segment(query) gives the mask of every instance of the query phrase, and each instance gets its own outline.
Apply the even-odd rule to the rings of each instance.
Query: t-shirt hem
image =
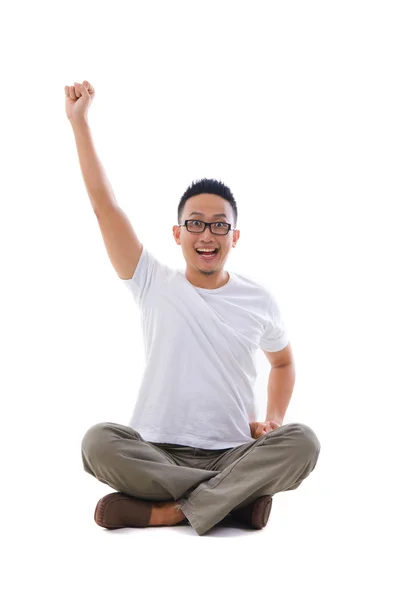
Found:
[[[209,444],[208,440],[197,438],[180,437],[170,436],[166,434],[157,434],[146,432],[140,429],[139,428],[139,433],[145,441],[159,443],[164,443],[180,445],[206,449],[226,449],[239,446],[254,440],[251,437],[244,441],[229,443],[222,441]]]
[[[267,342],[265,348],[263,343],[260,344],[260,347],[265,350],[269,352],[275,352],[279,351],[283,349],[287,346],[289,342],[289,337],[285,337],[272,343]]]

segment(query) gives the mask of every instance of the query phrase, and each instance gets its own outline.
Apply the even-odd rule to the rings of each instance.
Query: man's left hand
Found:
[[[251,437],[257,439],[278,428],[282,425],[273,420],[269,420],[264,422],[250,422]]]

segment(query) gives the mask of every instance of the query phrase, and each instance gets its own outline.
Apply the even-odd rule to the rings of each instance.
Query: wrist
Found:
[[[273,415],[267,415],[265,421],[273,421],[277,423],[281,426],[283,421],[283,420],[280,416],[271,414]]]
[[[71,123],[72,129],[76,132],[80,132],[78,131],[89,129],[89,125],[88,120],[87,118],[81,117],[82,118],[73,119],[69,119],[70,125]]]

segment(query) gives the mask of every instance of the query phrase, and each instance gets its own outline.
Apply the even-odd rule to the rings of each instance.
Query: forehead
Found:
[[[221,197],[214,194],[199,194],[201,195],[194,196],[188,199],[185,204],[184,214],[185,218],[189,218],[190,216],[197,217],[202,217],[215,218],[219,217],[230,218],[232,217],[232,209],[229,202]]]

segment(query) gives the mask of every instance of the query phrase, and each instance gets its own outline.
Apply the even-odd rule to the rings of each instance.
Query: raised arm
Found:
[[[73,130],[81,169],[86,188],[93,210],[98,222],[109,258],[119,277],[123,279],[131,279],[134,273],[143,249],[126,214],[118,205],[113,190],[95,149],[91,129],[88,122],[88,110],[96,93],[93,87],[87,80],[81,84],[77,83],[73,86],[65,86],[65,103],[66,113]]]

